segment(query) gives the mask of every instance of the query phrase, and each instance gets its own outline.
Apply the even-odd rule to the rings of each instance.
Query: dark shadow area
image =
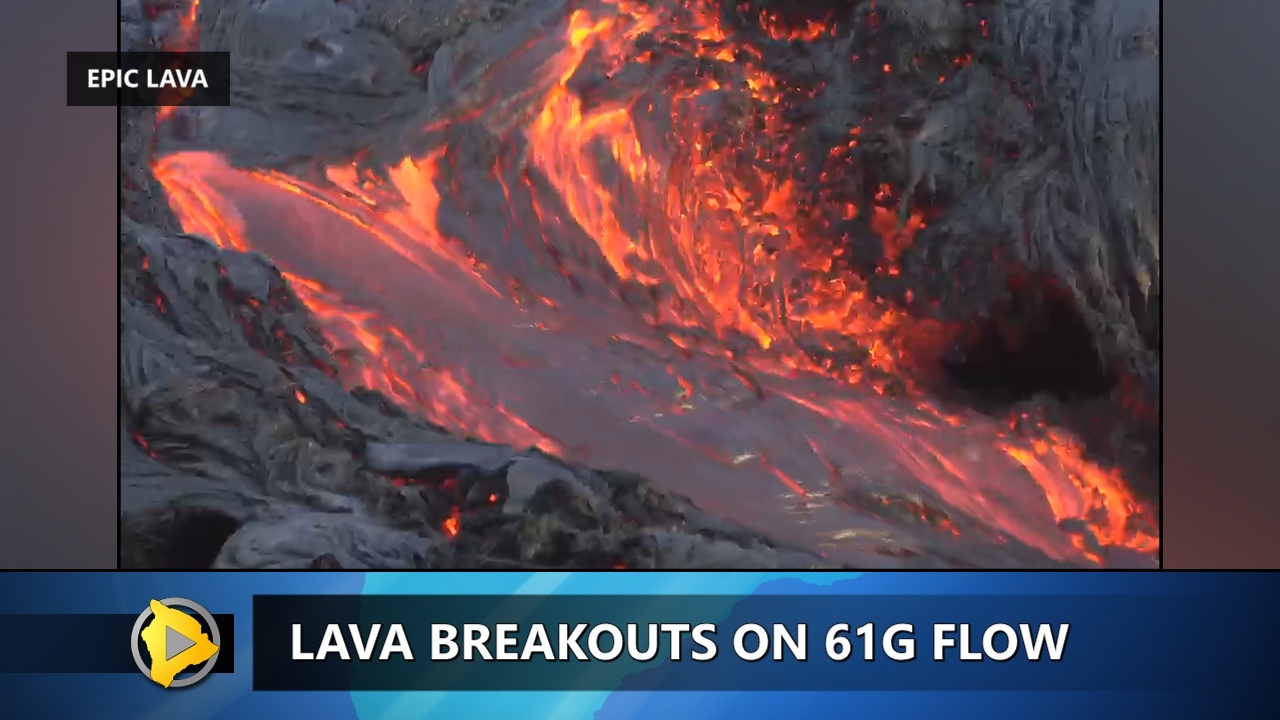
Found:
[[[1110,393],[1116,382],[1115,375],[1103,364],[1087,325],[1066,293],[1052,288],[1046,290],[1041,283],[1023,282],[1011,283],[1009,300],[986,317],[973,323],[960,342],[960,352],[942,362],[947,377],[967,395],[971,395],[983,404],[1006,405],[1046,395],[1068,402],[1104,396]]]
[[[122,521],[120,538],[120,565],[122,569],[140,569],[171,570],[201,568],[211,568],[225,542],[240,528],[240,522],[225,513],[209,508],[192,507],[171,510],[160,515],[141,518],[132,522]]]

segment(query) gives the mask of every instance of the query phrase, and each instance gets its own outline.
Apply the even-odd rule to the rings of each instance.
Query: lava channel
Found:
[[[759,156],[716,140],[715,113],[739,94],[768,109],[780,105],[783,90],[751,46],[735,44],[713,7],[691,2],[672,10],[619,0],[579,6],[551,29],[531,27],[513,62],[507,44],[475,41],[465,51],[483,75],[458,72],[441,79],[466,104],[414,135],[422,148],[370,173],[353,164],[335,164],[305,179],[277,171],[234,168],[214,152],[178,151],[159,156],[153,167],[186,231],[206,236],[221,246],[265,252],[284,270],[335,346],[352,350],[346,381],[376,389],[458,433],[545,450],[593,466],[637,472],[707,509],[840,562],[862,567],[1007,567],[1151,563],[1160,539],[1118,473],[1090,463],[1073,437],[1049,428],[1017,435],[1005,423],[978,414],[943,411],[912,387],[902,361],[904,336],[923,324],[870,299],[860,279],[835,270],[821,220],[796,194],[782,110],[765,110]],[[904,246],[925,222],[919,215],[900,219],[888,204],[841,210],[868,215],[889,249]],[[861,365],[819,363],[807,349],[815,343],[853,343],[867,352]],[[724,70],[683,79],[658,46]],[[902,377],[907,391],[887,394],[874,378]]]

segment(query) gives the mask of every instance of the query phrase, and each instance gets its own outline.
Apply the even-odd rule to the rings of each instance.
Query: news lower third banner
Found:
[[[254,601],[253,664],[256,690],[708,690],[731,691],[777,690],[1162,691],[1245,689],[1258,679],[1214,653],[1179,653],[1169,640],[1170,629],[1204,627],[1209,621],[1220,623],[1224,646],[1248,634],[1263,642],[1280,642],[1280,622],[1260,627],[1267,613],[1226,615],[1215,597],[1185,597],[1171,603],[1142,603],[1102,596],[1047,597],[957,596],[825,596],[784,594],[748,596],[398,596],[259,596]]]
[[[0,578],[0,690],[18,717],[51,715],[92,706],[94,717],[320,717],[326,718],[589,717],[599,718],[772,717],[817,713],[893,718],[945,714],[949,717],[1204,717],[1261,707],[1268,695],[1280,624],[1273,609],[1280,579],[1265,573],[369,573],[10,573]]]
[[[231,67],[230,54],[226,52],[67,52],[67,101],[69,106],[229,106],[231,98]]]

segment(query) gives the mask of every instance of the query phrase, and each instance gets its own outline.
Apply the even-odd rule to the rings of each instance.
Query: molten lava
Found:
[[[189,4],[178,18],[177,25],[171,37],[161,43],[165,50],[180,51],[195,48],[198,31],[198,22],[200,6],[200,0],[190,0]],[[171,116],[176,106],[168,105],[159,108],[157,112],[157,121],[162,122]],[[148,13],[153,22],[161,12],[161,8],[154,4],[149,6]]]
[[[976,414],[950,415],[927,400],[911,383],[906,338],[944,331],[873,298],[862,278],[837,265],[830,222],[864,215],[883,241],[885,275],[926,222],[920,214],[902,214],[892,188],[883,187],[872,206],[809,202],[796,186],[805,154],[786,142],[794,133],[781,108],[796,89],[765,70],[759,49],[733,40],[716,7],[692,0],[674,9],[628,0],[605,0],[594,9],[576,8],[554,32],[518,52],[521,62],[493,65],[484,86],[519,90],[436,124],[432,151],[391,164],[378,180],[350,165],[334,165],[313,182],[272,171],[234,169],[214,153],[178,152],[157,159],[154,169],[185,229],[239,250],[261,249],[277,260],[336,348],[352,348],[346,381],[375,389],[452,430],[498,442],[536,446],[571,459],[637,470],[762,529],[829,550],[844,543],[883,554],[907,554],[943,542],[1019,543],[1063,562],[1102,562],[1108,547],[1157,552],[1159,535],[1119,474],[1088,462],[1078,441],[1054,428],[1020,433]],[[508,147],[483,173],[460,170],[449,126],[485,128]],[[813,39],[829,32],[821,23],[787,29],[763,15],[760,26],[773,38]],[[738,497],[749,489],[751,477],[772,477],[776,496]],[[638,66],[645,81],[616,91],[602,86]],[[896,524],[911,523],[892,549],[879,542]],[[905,397],[881,393],[886,377],[907,385]],[[836,360],[856,347],[866,356],[858,362]],[[843,160],[838,147],[826,161],[834,172]],[[715,70],[693,74],[678,72],[691,64]]]

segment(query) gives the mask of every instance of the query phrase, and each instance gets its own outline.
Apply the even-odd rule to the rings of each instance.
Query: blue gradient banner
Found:
[[[572,718],[789,717],[798,713],[885,718],[944,714],[948,717],[1200,717],[1247,713],[1261,705],[1280,630],[1272,609],[1280,578],[1264,573],[475,573],[6,573],[0,598],[0,669],[6,706],[14,717],[60,717],[74,712],[97,718],[399,718]],[[457,688],[501,687],[499,664],[476,663],[457,683],[429,691],[254,691],[255,662],[264,651],[270,663],[289,662],[287,632],[277,648],[255,647],[255,596],[339,596],[298,608],[308,622],[344,622],[324,615],[336,607],[361,622],[400,621],[422,633],[433,619],[414,615],[414,608],[449,608],[456,596],[524,596],[516,601],[479,597],[454,610],[449,622],[603,622],[705,622],[718,626],[720,652],[709,662],[670,661],[664,652],[654,662],[622,664],[575,687],[591,689],[507,690],[465,691]],[[216,661],[220,669],[188,687],[162,687],[140,672],[120,672],[131,641],[120,616],[138,616],[154,599],[191,599],[217,618],[235,616],[223,645],[234,657]],[[966,623],[982,630],[994,624],[1071,624],[1060,660],[961,661],[959,645],[935,660],[935,625]],[[747,623],[809,625],[809,659],[743,661],[733,649],[733,631]],[[915,655],[907,661],[886,656],[881,635],[893,623],[914,624]],[[432,687],[429,645],[415,642],[413,672],[399,680],[414,687]],[[832,661],[824,640],[830,626],[849,623],[852,657]],[[874,658],[866,662],[854,631],[866,621],[877,624]],[[353,687],[378,685],[378,660],[355,665]],[[289,604],[276,603],[274,624],[288,619]],[[571,685],[551,668],[546,687]],[[23,671],[23,657],[39,658],[39,667]],[[67,673],[46,672],[57,665],[65,652]],[[315,627],[306,636],[311,646],[321,644]],[[51,622],[56,615],[70,616],[64,629]],[[982,653],[982,637],[976,634],[968,643]],[[85,617],[113,618],[101,627]],[[109,665],[111,673],[85,672]]]

